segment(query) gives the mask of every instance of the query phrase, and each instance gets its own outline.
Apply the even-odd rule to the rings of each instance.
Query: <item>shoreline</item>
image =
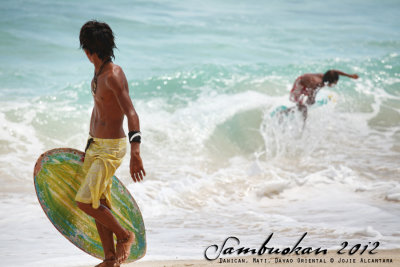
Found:
[[[400,249],[382,249],[373,255],[368,254],[358,255],[349,255],[347,250],[344,255],[339,255],[334,251],[330,249],[326,255],[302,255],[274,256],[270,257],[260,256],[230,257],[228,258],[224,257],[213,261],[201,260],[161,260],[149,261],[141,260],[134,262],[120,265],[122,266],[131,267],[185,267],[190,266],[209,267],[213,266],[224,267],[255,266],[261,266],[288,267],[293,266],[304,267],[302,266],[311,267],[328,266],[332,267],[341,266],[348,267],[375,266],[400,266]],[[88,267],[92,265],[79,266],[82,267]]]

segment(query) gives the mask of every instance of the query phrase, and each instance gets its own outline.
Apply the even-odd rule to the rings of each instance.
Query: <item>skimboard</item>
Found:
[[[56,229],[66,238],[76,246],[91,255],[97,258],[104,259],[104,254],[100,238],[98,234],[94,219],[86,214],[78,208],[74,200],[76,193],[80,186],[82,178],[82,168],[84,157],[84,153],[78,150],[67,148],[61,148],[48,151],[41,155],[37,161],[34,170],[34,183],[37,196],[43,210]],[[112,182],[112,190],[111,195],[112,213],[123,227],[135,233],[137,243],[132,245],[130,257],[125,262],[132,262],[144,256],[146,251],[146,240],[144,222],[140,211],[134,199],[127,189],[117,177],[113,175]]]
[[[330,102],[336,102],[336,100],[337,96],[333,93],[329,92],[330,93],[323,92],[319,92],[317,95],[315,102],[311,107],[312,108],[320,107],[325,105],[329,103]],[[288,115],[289,113],[287,112],[291,109],[293,109],[293,107],[288,107],[284,105],[282,105],[277,107],[270,113],[270,117],[273,117],[279,114],[283,114]]]

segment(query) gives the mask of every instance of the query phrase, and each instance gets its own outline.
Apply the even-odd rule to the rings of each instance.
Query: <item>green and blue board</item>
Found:
[[[330,102],[336,102],[337,97],[336,94],[332,93],[333,92],[328,93],[324,92],[319,92],[316,98],[316,100],[314,104],[310,107],[320,107],[325,105],[329,103]],[[270,117],[274,117],[274,116],[283,114],[288,115],[288,113],[284,111],[293,110],[294,110],[293,107],[288,107],[284,105],[282,105],[275,108],[274,108],[272,112],[270,112]]]
[[[81,173],[84,157],[84,153],[78,150],[67,148],[61,148],[48,151],[41,155],[36,163],[34,171],[34,183],[38,200],[45,213],[51,222],[59,232],[76,246],[91,255],[97,258],[104,259],[104,254],[100,238],[98,234],[94,219],[86,214],[78,208],[74,200],[76,193],[80,186],[82,177]],[[135,233],[136,239],[136,243],[131,248],[131,253],[126,262],[131,262],[141,258],[145,255],[146,249],[146,244],[145,227],[141,213],[134,199],[127,189],[117,177],[113,175],[111,196],[112,212],[122,226],[127,229]]]

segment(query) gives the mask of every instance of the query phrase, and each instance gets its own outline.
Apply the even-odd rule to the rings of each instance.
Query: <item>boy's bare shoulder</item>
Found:
[[[125,75],[121,67],[115,64],[114,63],[112,67],[110,70],[108,75],[107,76],[107,83],[109,87],[113,90],[117,90],[122,87],[124,87],[124,86],[126,79]]]
[[[125,75],[122,69],[119,65],[113,64],[113,67],[112,65],[110,76],[114,78],[117,78],[123,76],[121,77],[125,77]]]

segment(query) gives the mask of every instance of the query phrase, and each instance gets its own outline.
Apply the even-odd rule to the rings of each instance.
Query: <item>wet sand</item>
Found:
[[[207,267],[211,266],[226,267],[262,266],[284,267],[289,267],[293,266],[300,267],[315,267],[326,266],[333,267],[340,266],[345,267],[384,266],[395,267],[400,266],[400,249],[392,249],[390,250],[380,250],[374,255],[365,254],[361,255],[350,255],[346,254],[340,255],[336,254],[336,251],[330,251],[325,255],[295,256],[297,255],[271,257],[259,256],[254,257],[252,256],[236,258],[228,258],[218,259],[214,261],[200,260],[184,260],[146,261],[145,258],[136,262],[121,265],[121,266],[132,267],[186,267],[190,266]],[[84,266],[88,267],[89,265]]]

